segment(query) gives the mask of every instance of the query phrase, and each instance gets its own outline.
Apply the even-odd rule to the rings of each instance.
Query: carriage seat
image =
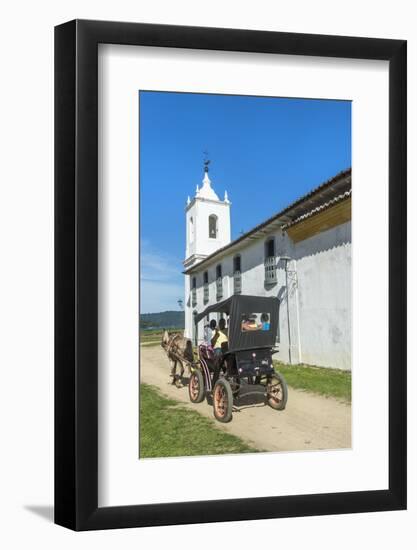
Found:
[[[205,361],[207,365],[210,370],[214,371],[216,360],[213,349],[211,345],[201,344],[199,347],[199,353],[201,358]]]

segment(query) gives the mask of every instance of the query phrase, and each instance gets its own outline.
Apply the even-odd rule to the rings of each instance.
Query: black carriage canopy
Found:
[[[271,347],[275,345],[278,333],[279,299],[275,297],[263,297],[244,295],[234,295],[223,301],[208,307],[202,312],[196,315],[194,319],[196,324],[212,312],[224,313],[229,316],[227,325],[228,330],[229,350],[233,351],[263,347]]]

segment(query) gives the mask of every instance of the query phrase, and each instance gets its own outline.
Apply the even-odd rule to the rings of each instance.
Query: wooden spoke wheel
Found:
[[[203,374],[200,369],[195,369],[192,373],[189,380],[188,388],[190,401],[194,403],[199,403],[203,401],[205,396],[205,391]]]
[[[215,418],[219,421],[225,423],[229,422],[232,418],[233,398],[233,394],[230,385],[228,381],[222,378],[217,381],[214,387],[213,394],[213,410]]]
[[[287,401],[288,395],[288,390],[286,382],[283,376],[279,373],[275,373],[267,377],[266,389],[268,405],[272,408],[276,410],[281,410],[285,409]]]

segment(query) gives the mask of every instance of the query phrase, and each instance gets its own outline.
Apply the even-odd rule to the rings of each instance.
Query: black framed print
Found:
[[[55,28],[55,523],[76,530],[86,530],[396,510],[406,508],[406,41],[398,40],[75,20]]]

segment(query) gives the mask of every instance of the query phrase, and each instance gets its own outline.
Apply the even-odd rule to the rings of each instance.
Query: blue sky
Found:
[[[200,185],[203,177],[203,152],[207,150],[211,159],[210,176],[213,187],[221,199],[227,189],[231,205],[232,239],[245,232],[338,172],[351,166],[351,101],[318,100],[156,92],[140,92],[140,220],[141,242],[141,313],[179,309],[177,301],[183,297],[182,262],[185,250],[185,203],[188,195],[194,196],[196,184]]]

